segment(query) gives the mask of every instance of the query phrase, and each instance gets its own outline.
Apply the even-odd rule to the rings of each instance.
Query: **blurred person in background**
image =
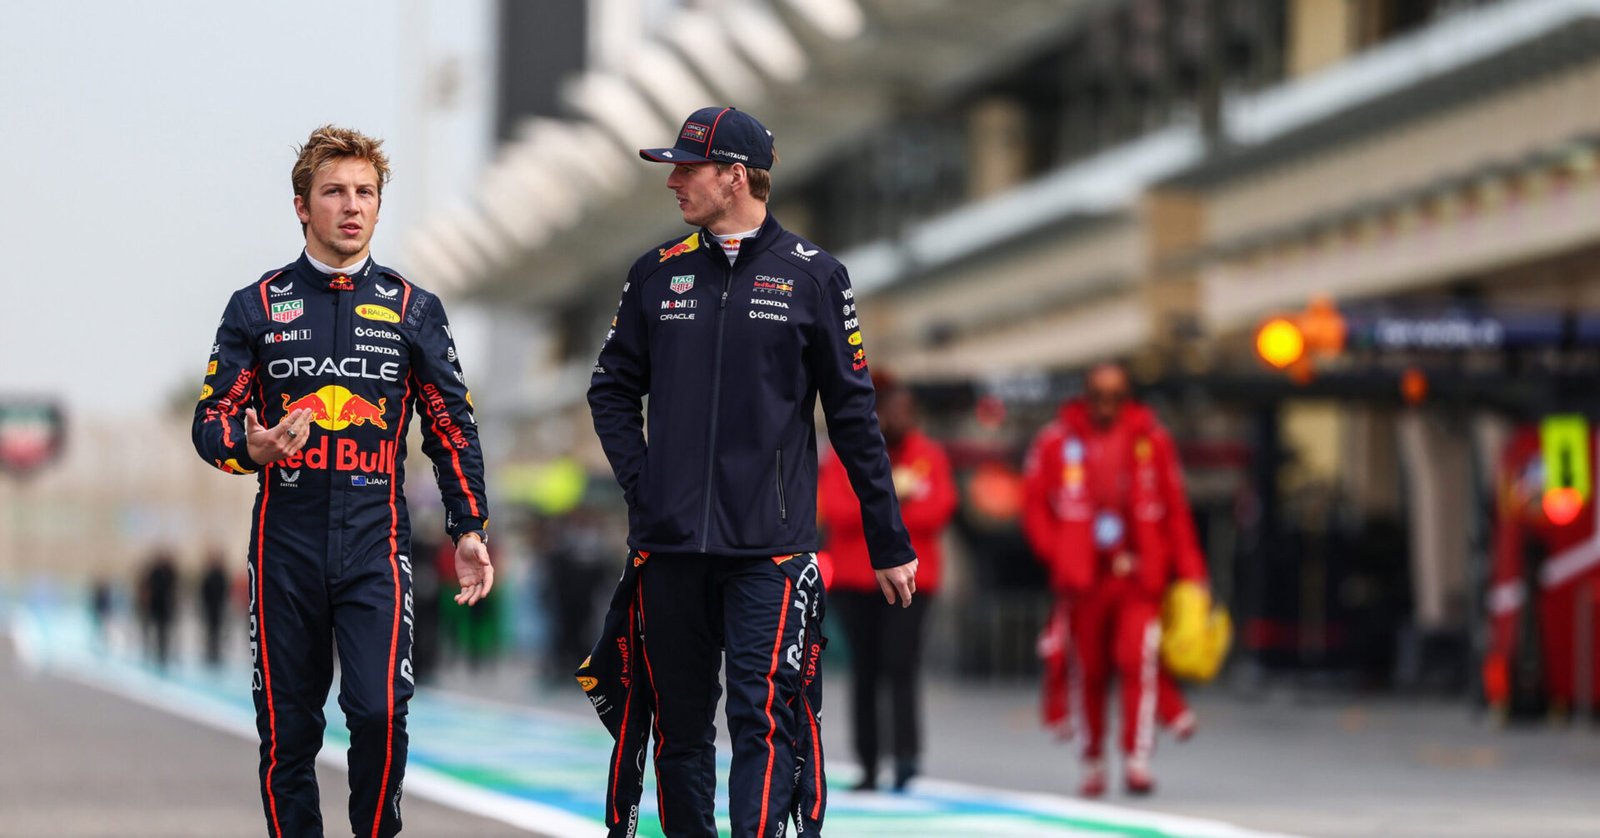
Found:
[[[819,472],[818,510],[834,572],[828,591],[831,609],[840,616],[851,655],[853,742],[863,773],[856,790],[876,790],[881,718],[886,709],[890,718],[895,789],[900,792],[919,771],[921,721],[919,671],[927,609],[940,587],[942,562],[941,538],[956,509],[959,496],[944,448],[920,432],[916,401],[910,389],[879,369],[871,375],[877,395],[877,416],[889,455],[902,518],[919,561],[916,582],[917,596],[909,607],[899,609],[885,602],[870,563],[860,506],[842,462],[830,450]],[[887,708],[880,700],[879,682],[888,682]]]
[[[413,563],[412,589],[414,610],[414,627],[412,651],[417,683],[421,684],[433,682],[438,676],[441,646],[441,621],[445,607],[443,600],[452,595],[445,586],[438,562],[427,558],[449,551],[453,565],[453,550],[447,541],[430,536],[426,539],[415,539],[413,553],[420,558]],[[453,566],[448,570],[453,574]]]
[[[1155,788],[1151,766],[1157,723],[1164,720],[1181,739],[1193,733],[1194,719],[1160,661],[1160,605],[1167,586],[1176,579],[1206,582],[1206,569],[1198,545],[1174,443],[1150,409],[1132,399],[1127,374],[1121,366],[1108,363],[1094,367],[1087,375],[1084,395],[1064,403],[1057,418],[1037,435],[1027,457],[1023,528],[1066,612],[1070,704],[1083,761],[1080,793],[1091,798],[1106,793],[1105,706],[1113,675],[1119,683],[1124,780],[1128,792],[1145,795]]]
[[[163,549],[155,552],[146,564],[139,587],[139,602],[148,657],[160,667],[165,668],[170,661],[172,627],[176,616],[178,576],[175,561],[170,552]]]
[[[235,292],[225,308],[193,421],[193,443],[202,460],[229,474],[255,474],[258,484],[249,551],[252,688],[259,734],[262,801],[270,832],[277,837],[323,834],[315,762],[326,728],[323,711],[338,649],[341,678],[339,700],[349,731],[350,824],[357,836],[390,836],[401,829],[400,802],[407,750],[406,712],[413,689],[410,525],[403,495],[405,440],[414,409],[424,416],[423,449],[434,465],[462,588],[455,601],[472,606],[490,593],[494,579],[485,536],[488,507],[473,409],[443,306],[436,296],[372,260],[369,250],[390,168],[381,141],[351,130],[323,125],[301,146],[291,172],[293,207],[306,239],[296,261]]]
[[[715,718],[725,649],[728,723],[733,753],[728,796],[733,836],[781,835],[791,814],[806,835],[820,830],[826,798],[817,719],[822,683],[816,679],[823,594],[817,562],[815,405],[820,398],[830,437],[857,491],[875,578],[888,601],[911,606],[918,560],[900,516],[847,271],[832,255],[785,229],[767,210],[775,148],[772,136],[755,118],[733,108],[712,107],[690,114],[671,148],[641,149],[641,157],[670,165],[666,181],[684,221],[698,230],[647,252],[630,268],[611,330],[601,348],[588,393],[594,425],[629,507],[631,559],[612,606],[639,618],[647,678],[627,676],[627,684],[647,690],[657,718],[655,760],[662,829],[673,836],[715,836]],[[613,831],[626,828],[643,776],[611,781],[606,817]],[[637,723],[630,731],[617,726],[616,764],[642,772],[643,744]],[[591,691],[600,685],[587,661],[577,675]],[[634,707],[632,690],[615,703]]]
[[[570,671],[572,661],[582,659],[587,652],[596,631],[601,592],[614,571],[601,521],[595,512],[580,507],[564,515],[547,517],[534,527],[544,579],[540,589],[541,609],[550,620],[547,653],[550,670],[565,675]]]
[[[95,642],[101,650],[109,644],[110,624],[114,603],[114,592],[110,578],[103,574],[97,574],[91,585],[91,612],[95,633]]]
[[[204,639],[204,659],[207,665],[215,667],[221,663],[221,639],[230,585],[222,554],[213,550],[208,556],[198,589],[198,601]]]

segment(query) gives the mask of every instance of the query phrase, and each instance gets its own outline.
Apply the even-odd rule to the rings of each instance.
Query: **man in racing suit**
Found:
[[[1136,795],[1154,790],[1150,764],[1158,719],[1167,721],[1182,738],[1192,729],[1192,720],[1174,683],[1162,671],[1159,652],[1161,596],[1175,577],[1204,583],[1206,575],[1172,439],[1147,407],[1130,400],[1126,374],[1118,365],[1104,364],[1089,372],[1085,396],[1064,403],[1057,420],[1039,432],[1028,455],[1025,480],[1024,530],[1067,614],[1071,717],[1078,726],[1084,764],[1081,792],[1090,798],[1105,793],[1105,699],[1114,673],[1118,681],[1123,713],[1121,731],[1125,786]]]
[[[721,651],[725,648],[732,763],[729,795],[734,836],[777,836],[792,815],[808,836],[818,830],[824,813],[817,707],[803,695],[814,674],[821,588],[815,556],[818,452],[813,417],[819,396],[831,439],[860,499],[865,535],[885,598],[909,606],[915,587],[916,558],[900,517],[848,275],[839,261],[786,230],[767,212],[773,137],[754,118],[731,108],[706,108],[688,117],[673,148],[640,150],[645,159],[674,164],[667,180],[685,221],[701,229],[648,251],[631,267],[610,333],[600,351],[588,394],[596,431],[625,495],[630,515],[631,571],[615,604],[636,609],[646,678],[630,678],[630,689],[647,689],[656,714],[654,757],[662,828],[669,836],[714,836],[715,724]],[[619,733],[605,817],[614,834],[625,834],[636,812],[637,776],[622,784],[618,770],[643,764],[643,753],[623,752],[626,730]],[[580,680],[596,699],[596,677],[580,669]],[[795,792],[802,783],[817,790],[815,797]],[[613,702],[595,702],[603,717]],[[648,440],[643,401],[648,396]]]
[[[298,260],[233,293],[224,311],[193,422],[193,440],[200,457],[226,473],[258,476],[249,550],[250,636],[264,812],[273,838],[323,834],[314,762],[322,743],[336,641],[341,674],[339,700],[349,731],[350,825],[357,836],[388,836],[399,832],[401,786],[407,753],[406,712],[415,681],[410,655],[413,627],[408,516],[402,492],[407,433],[414,408],[423,416],[423,448],[434,463],[463,590],[456,601],[470,606],[489,593],[494,578],[483,535],[488,512],[475,420],[444,310],[437,297],[371,260],[368,248],[389,166],[378,141],[349,130],[324,125],[302,147],[291,179],[307,246]]]

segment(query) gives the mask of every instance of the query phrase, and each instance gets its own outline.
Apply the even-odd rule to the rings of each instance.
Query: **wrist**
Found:
[[[459,548],[463,539],[471,537],[476,538],[476,540],[485,545],[487,544],[487,536],[485,531],[481,529],[466,530],[456,535],[454,541]]]

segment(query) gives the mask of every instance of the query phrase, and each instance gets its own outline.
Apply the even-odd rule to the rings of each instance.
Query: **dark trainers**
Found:
[[[897,761],[895,772],[894,791],[903,793],[912,779],[919,774],[918,766],[915,761]]]

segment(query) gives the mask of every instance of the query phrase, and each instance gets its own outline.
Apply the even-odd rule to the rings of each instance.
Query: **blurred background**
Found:
[[[253,11],[176,0],[139,4],[74,1],[0,6],[0,217],[5,258],[0,330],[0,594],[14,639],[68,636],[66,612],[91,621],[101,653],[141,663],[206,660],[208,609],[221,609],[221,665],[243,667],[243,556],[254,481],[219,474],[192,455],[187,428],[216,319],[229,292],[299,252],[288,179],[294,145],[327,120],[385,137],[395,167],[373,253],[446,299],[477,398],[501,577],[488,608],[459,612],[443,556],[417,647],[419,674],[442,689],[572,707],[569,671],[590,645],[624,549],[625,509],[590,426],[584,391],[627,267],[640,252],[684,231],[658,168],[637,159],[637,147],[666,144],[692,109],[726,102],[759,116],[777,137],[772,213],[848,266],[875,364],[912,385],[928,432],[949,448],[961,495],[929,647],[929,776],[1039,792],[1071,790],[1071,749],[1042,742],[1033,720],[1038,638],[1052,599],[1018,526],[1025,447],[1096,361],[1121,360],[1177,441],[1215,593],[1239,629],[1225,673],[1196,696],[1203,736],[1172,760],[1153,809],[1305,834],[1600,834],[1595,696],[1600,683],[1600,538],[1593,487],[1600,364],[1600,1],[1566,0],[372,0],[335,6],[295,1]],[[410,472],[419,574],[439,551],[442,518],[428,468]],[[960,721],[978,714],[1017,744],[1009,768],[988,763]],[[250,802],[248,748],[235,771]],[[1537,800],[1515,817],[1495,800]]]

